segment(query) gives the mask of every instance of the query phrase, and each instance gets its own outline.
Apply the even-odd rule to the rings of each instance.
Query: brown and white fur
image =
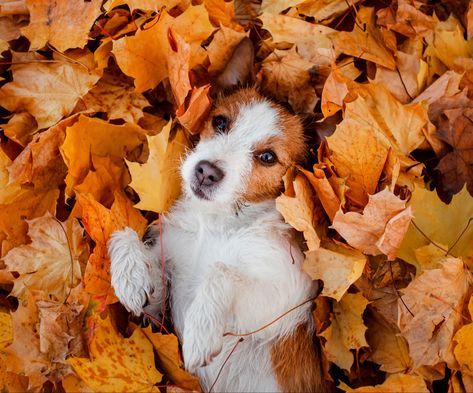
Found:
[[[167,275],[170,283],[170,302],[174,325],[183,345],[183,356],[186,369],[198,375],[205,392],[213,386],[214,392],[231,392],[328,391],[322,377],[319,355],[313,344],[314,326],[309,302],[267,327],[245,338],[228,357],[239,337],[224,335],[225,332],[246,333],[260,328],[295,306],[314,296],[316,288],[311,280],[301,269],[303,255],[291,236],[291,228],[285,223],[275,207],[275,198],[281,191],[283,175],[290,166],[305,159],[305,147],[302,127],[299,119],[279,105],[261,96],[255,89],[245,88],[217,99],[209,119],[202,129],[200,142],[186,157],[181,167],[183,195],[168,214],[162,218],[162,234],[154,233],[163,237],[147,247],[130,228],[114,233],[109,242],[112,284],[119,299],[133,314],[140,315],[147,301],[160,308],[163,297],[159,240],[163,241]],[[231,79],[240,82],[246,78],[237,73],[246,67],[234,62],[238,67],[227,67],[226,72],[232,72]]]

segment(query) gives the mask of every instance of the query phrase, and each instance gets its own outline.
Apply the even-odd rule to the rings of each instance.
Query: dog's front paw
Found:
[[[130,228],[126,228],[123,230],[114,232],[111,237],[108,243],[108,249],[111,262],[111,283],[117,297],[127,310],[138,316],[142,313],[143,307],[147,300],[152,289],[152,285],[149,278],[150,277],[146,252],[143,244],[135,231]]]
[[[183,355],[185,368],[191,373],[195,373],[198,368],[208,365],[212,360],[216,356],[221,352],[223,344],[223,335],[220,329],[213,329],[207,324],[201,322],[205,321],[192,321],[193,318],[187,318],[184,330],[183,339]]]

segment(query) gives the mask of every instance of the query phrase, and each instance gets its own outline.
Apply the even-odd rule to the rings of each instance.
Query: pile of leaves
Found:
[[[176,337],[158,320],[155,327],[134,324],[111,289],[106,242],[113,231],[129,225],[142,235],[147,224],[169,208],[180,193],[178,169],[180,158],[196,139],[211,106],[210,86],[241,39],[249,35],[257,50],[255,65],[257,84],[263,93],[287,105],[304,118],[310,142],[310,166],[292,168],[285,177],[285,190],[276,203],[285,220],[304,234],[307,248],[304,270],[324,285],[314,312],[324,357],[325,375],[345,391],[473,391],[473,305],[472,296],[473,241],[473,107],[473,5],[467,1],[295,0],[205,0],[201,1],[179,0],[0,0],[0,114],[2,125],[0,151],[0,385],[2,391],[33,391],[100,392],[200,390],[197,379],[183,370]]]

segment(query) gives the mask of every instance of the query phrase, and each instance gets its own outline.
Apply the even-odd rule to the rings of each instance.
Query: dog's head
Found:
[[[305,156],[305,146],[302,126],[299,119],[283,107],[263,97],[253,88],[241,88],[229,94],[220,95],[216,100],[208,120],[201,131],[199,144],[186,158],[181,168],[185,192],[189,197],[198,199],[206,203],[215,203],[228,206],[263,201],[278,196],[282,188],[282,177],[290,166],[303,160]],[[227,90],[230,85],[240,85],[248,81],[248,73],[253,67],[252,45],[246,39],[238,47],[220,78],[224,83]],[[246,61],[252,64],[242,64]]]

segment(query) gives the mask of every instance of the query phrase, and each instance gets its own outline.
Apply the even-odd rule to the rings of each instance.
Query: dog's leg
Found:
[[[194,373],[197,368],[207,365],[222,350],[223,340],[223,335],[228,315],[232,307],[238,284],[242,284],[245,278],[236,268],[218,262],[205,277],[197,290],[196,295],[185,316],[183,335],[183,355],[186,369]]]
[[[143,307],[148,300],[149,303],[156,304],[165,301],[162,297],[162,281],[161,272],[159,268],[159,252],[155,251],[159,245],[146,246],[141,240],[133,229],[126,228],[122,230],[114,232],[108,242],[108,249],[111,262],[111,282],[117,296],[120,301],[129,311],[138,316],[142,313]]]

